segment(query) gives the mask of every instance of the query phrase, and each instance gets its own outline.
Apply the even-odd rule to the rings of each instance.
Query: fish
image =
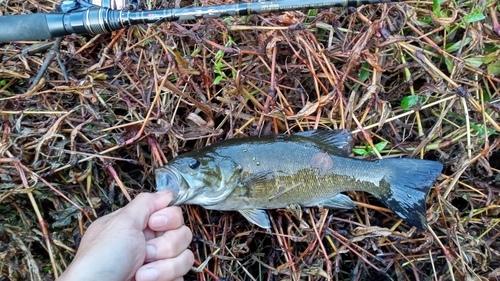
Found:
[[[353,141],[352,134],[347,130],[310,130],[291,134],[284,134],[246,137],[229,139],[177,156],[165,165],[155,170],[156,190],[169,189],[176,195],[169,205],[198,205],[208,210],[229,211],[238,211],[250,222],[260,227],[269,229],[271,225],[265,209],[278,209],[293,206],[341,209],[355,209],[356,205],[350,197],[342,192],[351,191],[363,191],[369,193],[411,225],[424,230],[427,226],[426,199],[431,188],[441,173],[443,166],[437,161],[406,158],[388,158],[377,160],[365,160],[351,156]]]

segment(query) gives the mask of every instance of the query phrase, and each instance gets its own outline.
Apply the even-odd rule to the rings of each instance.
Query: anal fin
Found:
[[[339,193],[333,197],[320,202],[317,204],[320,205],[325,208],[344,209],[355,209],[356,207],[353,201],[347,195],[341,194]]]
[[[258,226],[266,229],[270,229],[271,228],[269,218],[267,214],[264,210],[254,209],[249,209],[245,210],[239,210],[240,214],[241,214],[249,221],[254,224]]]

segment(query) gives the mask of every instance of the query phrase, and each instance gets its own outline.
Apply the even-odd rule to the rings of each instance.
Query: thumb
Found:
[[[147,226],[148,221],[150,216],[157,211],[167,207],[172,200],[174,196],[172,192],[168,190],[162,190],[155,193],[142,193],[137,196],[127,205],[122,209],[118,215],[122,216],[126,219],[124,223],[128,224],[132,227],[139,230],[144,230]]]

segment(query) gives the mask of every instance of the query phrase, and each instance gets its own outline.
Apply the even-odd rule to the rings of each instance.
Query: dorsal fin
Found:
[[[301,136],[315,139],[315,141],[319,142],[332,147],[339,149],[341,153],[347,156],[351,153],[353,143],[353,139],[351,135],[348,130],[308,130],[310,131],[299,132],[294,134]]]

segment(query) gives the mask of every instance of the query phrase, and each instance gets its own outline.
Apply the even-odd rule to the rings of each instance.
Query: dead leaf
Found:
[[[206,121],[201,117],[198,115],[194,113],[189,113],[189,114],[186,119],[189,125],[190,124],[192,126],[196,126],[213,128],[213,122],[207,121]]]
[[[384,124],[392,111],[392,108],[390,103],[385,101],[382,101],[382,106],[380,106],[379,110],[380,116],[380,120],[378,123],[378,128],[381,129]]]
[[[270,38],[272,39],[268,39],[268,43],[266,45],[266,53],[267,57],[271,60],[272,59],[273,51],[273,50],[278,42],[283,41],[283,37],[279,36],[274,36]]]
[[[357,110],[363,106],[367,101],[373,97],[373,95],[377,95],[380,91],[380,87],[377,85],[372,85],[368,87],[366,91],[363,95],[359,100],[357,104],[354,108],[354,111]]]
[[[384,236],[382,237],[388,236],[392,234],[392,231],[386,228],[385,228],[373,226],[371,227],[357,227],[354,231],[354,235],[357,236],[375,237]]]
[[[170,130],[171,128],[171,124],[163,120],[162,122],[158,123],[152,123],[150,122],[146,125],[145,132],[149,134],[153,134],[157,137],[167,134]]]
[[[278,16],[277,15],[276,21],[281,24],[284,25],[291,25],[298,24],[302,23],[304,15],[303,13],[295,11],[288,11],[290,12],[285,12]]]
[[[195,105],[196,107],[206,114],[209,118],[213,120],[213,114],[209,104],[205,104],[196,100],[190,95],[185,93],[178,88],[174,84],[167,80],[165,80],[163,86],[174,93],[184,98]]]
[[[368,50],[365,50],[361,53],[361,57],[367,62],[375,69],[380,72],[384,72],[384,69],[378,64],[377,60],[373,54]]]
[[[285,119],[292,120],[294,120],[298,118],[302,118],[308,116],[312,114],[317,110],[319,106],[322,106],[329,102],[332,97],[334,96],[335,92],[333,91],[324,96],[321,96],[319,100],[313,103],[308,101],[304,107],[296,114],[291,116],[284,116]],[[270,113],[269,116],[278,117],[283,117],[282,115],[282,111],[280,109],[279,113],[273,112]]]
[[[23,73],[23,74],[3,68],[0,68],[0,78],[10,78],[27,79],[31,77],[27,74]]]
[[[29,276],[28,280],[39,281],[43,281],[40,274],[40,270],[36,261],[31,253],[31,251],[25,243],[30,243],[25,239],[28,237],[21,237],[17,235],[22,235],[21,233],[17,233],[9,228],[4,229],[8,232],[13,244],[15,244],[18,248],[22,250],[24,254],[23,259],[28,268]]]
[[[452,15],[449,17],[438,18],[435,14],[431,12],[430,14],[432,19],[437,23],[444,27],[445,26],[452,24],[456,20],[458,13],[457,8],[456,10],[453,6],[453,2],[451,0],[446,8],[452,11]]]

